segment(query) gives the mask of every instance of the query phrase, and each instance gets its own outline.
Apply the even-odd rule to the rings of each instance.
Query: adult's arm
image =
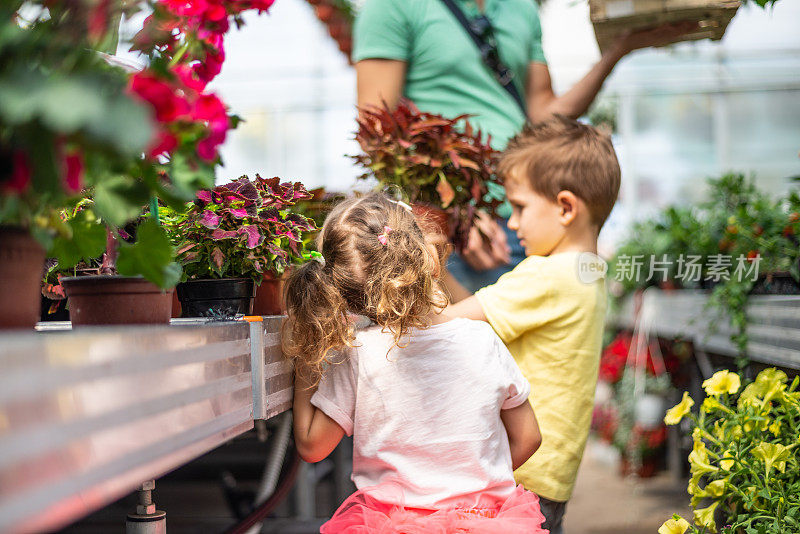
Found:
[[[406,62],[400,60],[375,58],[358,61],[355,66],[357,79],[357,106],[362,107],[368,105],[381,106],[385,101],[392,109],[396,106],[402,95],[406,72]]]
[[[676,37],[692,32],[697,28],[697,23],[691,22],[668,24],[652,29],[630,32],[622,36],[602,54],[600,59],[581,80],[563,95],[557,96],[553,91],[549,70],[546,64],[535,62],[529,63],[526,96],[530,120],[535,123],[546,119],[554,114],[561,114],[569,117],[576,118],[584,114],[592,103],[606,79],[620,59],[633,50],[654,46],[659,46],[673,42]]]

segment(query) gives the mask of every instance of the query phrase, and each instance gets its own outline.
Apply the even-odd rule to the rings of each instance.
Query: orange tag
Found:
[[[241,318],[243,319],[241,320],[248,322],[263,322],[263,317],[261,316],[245,316]]]

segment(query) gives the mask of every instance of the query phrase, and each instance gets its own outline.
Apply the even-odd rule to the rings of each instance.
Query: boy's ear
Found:
[[[559,214],[560,221],[563,226],[569,226],[576,218],[581,207],[581,201],[575,194],[567,190],[562,190],[557,195],[556,202],[560,209]]]

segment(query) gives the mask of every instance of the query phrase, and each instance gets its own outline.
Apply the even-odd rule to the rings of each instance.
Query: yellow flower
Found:
[[[698,442],[696,441],[693,449],[688,458],[690,463],[690,470],[693,475],[716,472],[720,469],[710,464],[707,450],[702,442]]]
[[[714,520],[714,512],[719,503],[716,502],[705,508],[697,510],[694,510],[693,514],[695,523],[699,526],[704,526],[714,533],[716,532],[716,524]]]
[[[708,413],[714,410],[722,409],[722,406],[716,397],[706,397],[702,404],[702,409],[707,413]]]
[[[769,430],[774,436],[778,437],[781,431],[781,426],[780,421],[775,421],[769,426]]]
[[[714,481],[708,484],[705,489],[707,496],[717,498],[722,496],[724,492],[726,481],[725,479]]]
[[[781,472],[785,472],[786,462],[791,456],[791,449],[781,444],[762,442],[752,450],[754,456],[764,461],[766,469],[766,475],[768,476],[770,471],[773,466]]]
[[[728,471],[732,468],[735,463],[733,459],[734,457],[731,450],[726,450],[721,458],[723,458],[720,462],[720,466],[723,470]],[[731,459],[725,459],[729,457]]]
[[[708,395],[720,395],[724,393],[734,394],[738,391],[741,384],[740,377],[736,374],[725,370],[716,372],[711,378],[704,381],[702,385]]]
[[[684,534],[690,525],[686,520],[674,513],[673,518],[666,521],[658,530],[658,534]]]
[[[787,375],[784,372],[774,368],[770,368],[760,372],[755,381],[747,386],[743,391],[739,399],[739,406],[756,405],[758,400],[762,406],[774,398],[781,398],[786,388]],[[794,399],[788,399],[791,403]]]
[[[681,402],[667,411],[663,422],[668,425],[675,425],[679,423],[683,417],[689,413],[691,408],[694,404],[694,402],[688,394],[688,392],[684,392]]]

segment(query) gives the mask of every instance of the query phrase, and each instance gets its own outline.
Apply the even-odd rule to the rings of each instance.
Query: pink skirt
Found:
[[[442,534],[459,533],[482,534],[549,534],[541,526],[545,519],[540,510],[538,496],[518,485],[513,494],[497,508],[455,508],[436,510],[418,509],[383,503],[362,490],[357,491],[342,504],[329,521],[322,525],[320,534]]]

